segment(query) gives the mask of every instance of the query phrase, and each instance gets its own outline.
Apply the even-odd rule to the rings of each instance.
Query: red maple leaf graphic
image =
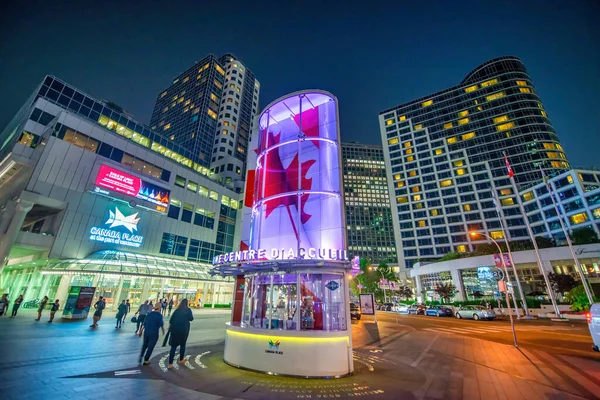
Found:
[[[312,178],[306,178],[307,172],[317,160],[309,160],[299,164],[299,155],[297,153],[287,168],[284,167],[280,156],[279,149],[274,149],[265,154],[264,165],[260,170],[260,175],[258,183],[258,191],[257,195],[266,198],[283,193],[296,191],[298,188],[298,174],[301,173],[300,189],[305,190],[310,190],[312,186]],[[265,203],[265,218],[268,218],[273,211],[281,205],[285,206],[287,210],[296,235],[298,238],[298,233],[292,216],[290,207],[293,206],[300,212],[302,224],[306,223],[312,216],[303,210],[310,195],[311,194],[307,193],[300,197],[300,204],[298,204],[298,197],[294,195],[276,198]],[[281,138],[281,133],[275,135],[269,131],[269,145],[278,144]]]
[[[319,137],[319,114],[317,108],[312,108],[294,116],[294,120],[297,125],[300,126],[300,114],[302,117],[302,130],[307,137]],[[318,141],[311,141],[319,149],[320,142]]]

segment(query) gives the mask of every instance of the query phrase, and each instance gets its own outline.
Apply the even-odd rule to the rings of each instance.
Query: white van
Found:
[[[600,351],[600,303],[592,304],[592,305],[588,313],[586,313],[587,320],[593,342],[593,346],[592,346],[595,351]]]

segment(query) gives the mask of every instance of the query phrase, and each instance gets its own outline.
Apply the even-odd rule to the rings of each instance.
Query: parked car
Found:
[[[361,312],[360,307],[359,307],[354,303],[350,303],[350,309],[351,319],[355,319],[360,320],[361,318]]]
[[[591,306],[590,310],[586,313],[586,317],[588,325],[593,342],[592,347],[594,351],[600,351],[600,303],[596,303]]]
[[[424,315],[426,307],[424,305],[416,304],[412,304],[408,309],[408,314],[416,314],[414,315],[420,314]]]
[[[394,304],[389,302],[387,303],[382,304],[380,310],[383,311],[392,311],[392,309],[394,306]]]
[[[396,307],[396,311],[401,314],[408,314],[410,306],[405,304],[398,304]]]
[[[496,317],[495,313],[491,310],[482,307],[466,306],[462,307],[455,311],[455,315],[457,319],[463,319],[461,318],[479,320],[483,319],[492,320]]]
[[[446,316],[453,316],[453,312],[451,308],[446,306],[438,305],[437,305],[429,307],[426,311],[425,309],[425,315],[430,316],[439,316],[437,317]]]

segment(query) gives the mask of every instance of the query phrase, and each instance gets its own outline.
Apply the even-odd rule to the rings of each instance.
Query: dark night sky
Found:
[[[310,88],[330,90],[340,101],[342,138],[367,143],[381,143],[377,119],[380,111],[457,84],[476,66],[492,58],[504,55],[516,55],[524,60],[572,164],[576,166],[599,166],[600,130],[597,120],[600,109],[600,2],[596,0],[558,1],[527,0],[513,1],[336,1],[325,7],[318,2],[210,1],[17,1],[0,5],[0,126],[4,127],[45,74],[53,74],[95,97],[116,102],[142,122],[149,122],[156,95],[178,74],[209,53],[233,52],[253,71],[261,83],[261,107],[291,91]],[[342,9],[334,3],[347,4]]]

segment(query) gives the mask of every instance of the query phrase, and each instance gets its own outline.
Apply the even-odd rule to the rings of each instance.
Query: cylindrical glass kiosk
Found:
[[[256,164],[249,160],[241,251],[214,257],[215,273],[237,276],[237,293],[232,322],[227,326],[224,359],[229,365],[267,373],[307,377],[336,377],[348,375],[353,371],[348,279],[350,266],[346,250],[346,234],[341,183],[341,162],[337,102],[334,96],[326,92],[314,90],[295,93],[281,98],[267,106],[261,115],[249,151],[255,154]]]

